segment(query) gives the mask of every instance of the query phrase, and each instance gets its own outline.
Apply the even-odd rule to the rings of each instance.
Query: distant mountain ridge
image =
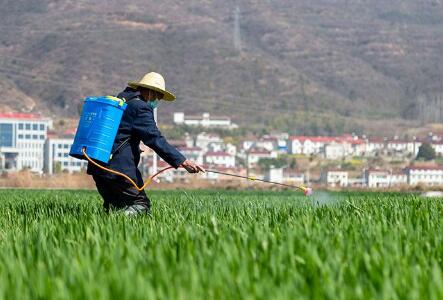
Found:
[[[350,1],[346,0],[272,1],[191,1],[182,2],[167,0],[159,2],[138,0],[56,1],[43,0],[25,1],[0,0],[0,71],[1,111],[24,111],[41,112],[58,117],[76,117],[81,99],[88,95],[115,94],[125,87],[125,83],[153,70],[164,74],[169,88],[179,96],[176,103],[162,105],[161,112],[168,121],[174,109],[189,113],[207,111],[216,114],[228,114],[237,123],[258,128],[279,129],[302,134],[328,134],[357,128],[378,130],[383,120],[394,126],[443,121],[443,4],[438,0]]]

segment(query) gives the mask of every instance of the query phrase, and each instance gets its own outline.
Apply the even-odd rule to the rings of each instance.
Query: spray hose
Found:
[[[133,185],[136,190],[141,191],[145,189],[152,181],[155,177],[168,170],[175,168],[171,166],[167,167],[148,177],[144,184],[140,187],[128,176],[125,174],[105,167],[99,164],[90,158],[87,154],[85,148],[82,148],[82,152],[88,161],[97,167],[103,170],[122,177],[126,179]],[[300,186],[285,184],[277,182],[269,181],[261,179],[251,176],[245,176],[234,174],[213,170],[206,170],[206,172],[218,174],[233,177],[242,178],[253,181],[258,181],[287,187],[294,188],[301,190],[306,196],[312,195],[312,189],[304,186]]]

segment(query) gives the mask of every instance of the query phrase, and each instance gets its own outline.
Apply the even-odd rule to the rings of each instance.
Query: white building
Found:
[[[238,128],[238,126],[231,122],[231,118],[225,116],[211,117],[209,113],[204,113],[200,116],[187,116],[182,112],[175,112],[173,118],[175,124],[179,125],[198,126],[212,128],[220,128],[231,129]]]
[[[305,181],[305,175],[301,172],[294,171],[289,169],[284,169],[283,172],[283,180],[285,183],[292,184],[303,184]]]
[[[385,142],[383,138],[379,138],[373,137],[375,138],[371,138],[367,139],[366,144],[366,152],[365,152],[367,156],[373,156],[378,153],[382,151],[383,151]]]
[[[219,135],[210,133],[202,132],[197,135],[195,141],[195,146],[200,148],[204,151],[202,152],[207,152],[209,148],[209,145],[213,145],[211,146],[214,147],[214,145],[220,144],[218,145],[224,145],[223,139],[221,139]]]
[[[283,172],[283,168],[268,168],[270,169],[266,170],[264,178],[265,180],[280,183],[282,183],[284,179]]]
[[[248,163],[249,168],[257,165],[260,159],[278,158],[278,155],[276,151],[269,151],[265,149],[258,149],[252,148],[254,149],[250,149],[246,154],[246,158]]]
[[[406,169],[408,180],[409,185],[425,184],[430,186],[439,185],[443,185],[443,166],[421,166],[423,167],[416,166],[412,166]]]
[[[392,172],[389,174],[389,178],[390,186],[402,185],[406,185],[408,182],[407,174],[405,172],[401,171],[394,171],[396,172]]]
[[[288,143],[288,150],[290,154],[305,154],[307,155],[323,153],[325,145],[333,142],[337,139],[333,137],[313,136],[290,136]]]
[[[38,172],[42,172],[44,165],[44,144],[47,137],[47,132],[48,128],[52,127],[52,120],[48,118],[44,118],[38,115],[23,113],[7,113],[5,114],[0,114],[0,158],[1,164],[0,166],[2,170],[20,170],[24,168],[28,168],[33,171]]]
[[[390,171],[384,170],[376,170],[370,169],[365,171],[365,173],[366,185],[371,188],[376,187],[389,187],[390,185]]]
[[[218,151],[220,152],[207,152],[204,157],[205,157],[205,163],[209,165],[214,165],[226,167],[230,168],[231,167],[235,167],[235,156],[223,151]]]
[[[434,149],[437,156],[443,156],[443,141],[438,141],[440,142],[432,142],[432,144],[431,144]]]
[[[321,175],[321,179],[323,183],[324,183],[328,186],[335,187],[344,187],[348,186],[348,173],[347,171],[339,170],[326,170],[328,171],[322,173]]]
[[[204,161],[203,156],[203,152],[201,148],[199,147],[188,147],[184,148],[180,148],[180,152],[188,159],[192,160],[199,164],[203,164]]]
[[[49,174],[53,174],[59,171],[66,171],[70,173],[83,171],[81,169],[86,169],[87,165],[87,160],[80,160],[76,158],[69,156],[69,152],[72,144],[74,140],[74,136],[57,137],[49,135],[46,141],[44,149],[45,158],[44,163],[44,170]]]
[[[325,154],[324,154],[326,159],[337,160],[335,159],[340,159],[345,157],[346,153],[344,145],[339,143],[333,142],[333,143],[325,145]]]

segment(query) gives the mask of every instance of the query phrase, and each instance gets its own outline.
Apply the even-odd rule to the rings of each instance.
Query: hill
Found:
[[[169,121],[172,110],[183,110],[188,113],[206,111],[233,116],[235,122],[248,127],[287,130],[300,133],[334,133],[347,130],[394,131],[428,122],[441,122],[443,118],[443,10],[440,0],[350,1],[346,0],[272,1],[189,1],[184,2],[169,0],[159,2],[138,0],[58,1],[41,0],[29,1],[2,0],[0,15],[0,86],[2,110],[16,110],[41,112],[64,118],[77,116],[81,99],[88,95],[115,94],[125,86],[126,81],[136,79],[147,71],[154,70],[165,75],[168,87],[178,94],[177,103],[161,105],[161,118]]]

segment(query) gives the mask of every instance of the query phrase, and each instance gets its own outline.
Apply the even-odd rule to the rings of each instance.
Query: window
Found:
[[[68,157],[68,153],[64,153],[64,157]]]
[[[40,135],[40,140],[44,140],[45,139],[44,135]]]
[[[44,124],[40,124],[40,130],[43,131],[45,130],[45,125]]]
[[[33,124],[32,129],[34,130],[38,130],[38,124]]]
[[[38,135],[32,135],[32,139],[38,139]]]
[[[23,139],[24,135],[23,137],[23,134],[19,134],[18,137],[19,139]]]
[[[23,124],[24,125],[23,123],[19,123],[18,125],[18,129],[22,130],[24,128]]]
[[[68,144],[64,144],[64,149],[69,149],[69,145]]]
[[[57,157],[58,155],[58,157],[62,157],[62,153],[58,153]]]
[[[26,130],[30,130],[31,128],[31,124],[27,123],[25,125]]]
[[[13,145],[13,128],[12,124],[0,124],[0,146],[5,147],[12,147]]]
[[[62,147],[61,143],[60,145],[59,143],[57,146],[58,149],[61,149]]]
[[[68,162],[64,161],[66,162],[63,162],[64,167],[65,166],[68,166]]]
[[[30,139],[31,136],[28,134],[26,134],[25,137],[25,139]]]

